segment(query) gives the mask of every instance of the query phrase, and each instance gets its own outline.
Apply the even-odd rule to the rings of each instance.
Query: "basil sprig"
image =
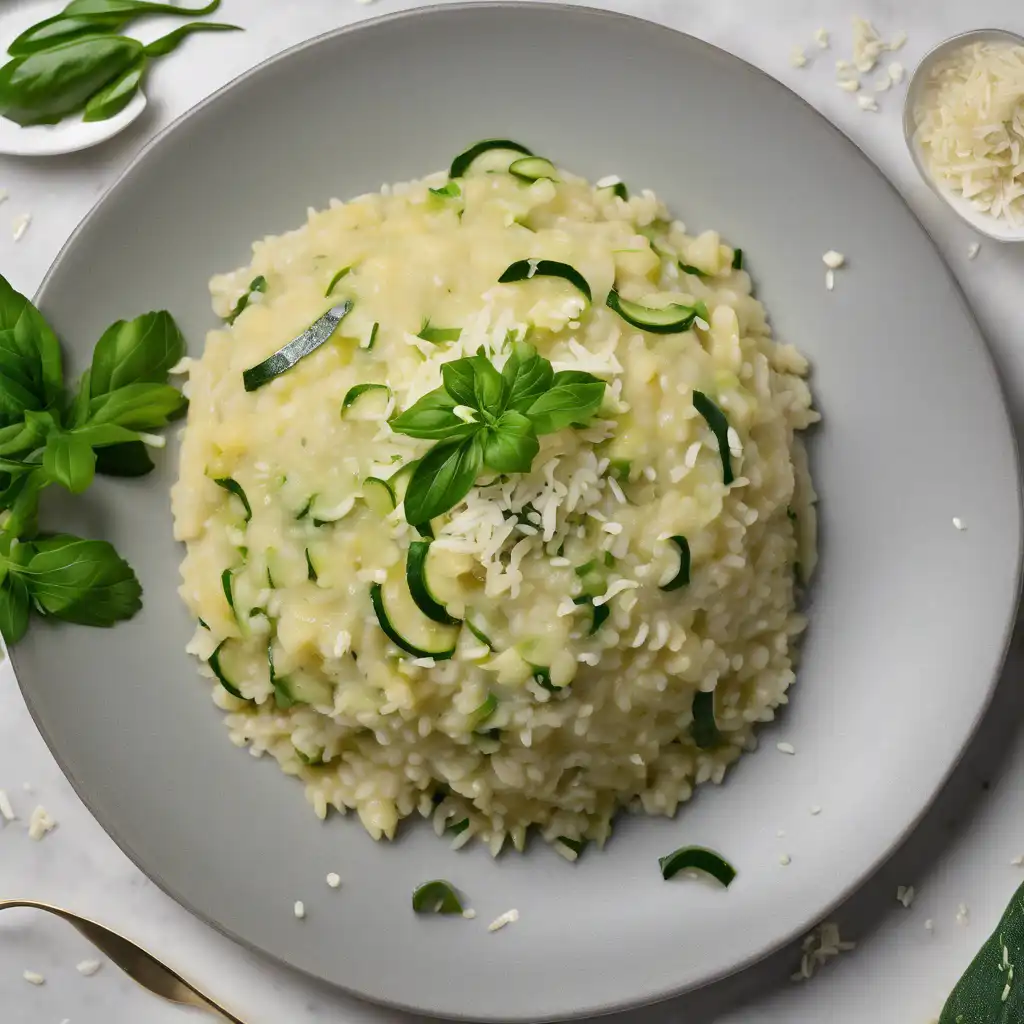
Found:
[[[153,2],[149,0],[71,0],[60,13],[28,28],[9,45],[8,52],[11,56],[20,56],[46,49],[87,34],[118,33],[130,22],[144,16],[158,14],[181,16],[203,16],[214,12],[220,5],[221,0],[213,0],[204,6],[196,8],[182,7],[176,4]]]
[[[429,393],[389,422],[395,432],[436,442],[419,463],[409,483],[404,502],[406,518],[411,525],[421,525],[453,508],[466,496],[483,470],[501,474],[528,472],[539,450],[539,436],[584,423],[600,408],[606,384],[590,374],[578,371],[554,372],[550,362],[527,343],[516,341],[500,373],[482,353],[449,362],[442,366],[443,386]]]
[[[15,56],[0,68],[0,115],[22,126],[55,124],[70,115],[86,109],[90,120],[101,120],[124,108],[141,85],[149,62],[172,53],[185,38],[196,32],[240,31],[240,26],[211,22],[190,22],[146,45],[135,39],[106,32],[102,23],[86,30],[86,34],[74,35],[62,42]]]
[[[164,426],[184,409],[185,399],[167,383],[169,369],[184,355],[184,339],[167,311],[150,312],[130,321],[119,321],[103,332],[73,399],[65,394],[59,340],[40,313],[0,275],[0,512],[0,631],[9,645],[16,643],[27,629],[30,610],[76,623],[105,626],[130,617],[139,609],[141,589],[132,571],[110,544],[66,535],[37,539],[40,492],[55,483],[78,495],[91,484],[97,471],[120,476],[139,476],[154,468],[146,450],[147,432]]]

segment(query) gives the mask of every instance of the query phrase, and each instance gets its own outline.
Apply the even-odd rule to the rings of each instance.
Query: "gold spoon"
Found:
[[[25,900],[0,901],[0,910],[15,908],[27,908],[39,910],[61,918],[71,925],[138,984],[152,993],[173,1003],[203,1010],[230,1024],[244,1024],[241,1020],[230,1013],[211,998],[205,995],[175,972],[130,940],[104,926],[60,908],[37,901]]]

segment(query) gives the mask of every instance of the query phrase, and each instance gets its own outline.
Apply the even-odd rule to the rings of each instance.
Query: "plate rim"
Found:
[[[948,276],[957,301],[978,334],[969,343],[979,348],[981,359],[998,395],[1002,421],[1010,439],[1017,500],[1015,506],[1014,598],[1009,607],[995,669],[961,743],[945,772],[936,781],[918,812],[862,872],[811,919],[735,963],[696,982],[673,984],[639,996],[575,1008],[568,1017],[497,1010],[486,1015],[443,1011],[384,996],[371,995],[330,980],[265,949],[212,918],[173,889],[158,872],[148,869],[105,815],[99,815],[53,743],[18,672],[16,654],[7,651],[19,688],[34,725],[78,798],[107,835],[141,873],[184,910],[221,935],[263,959],[371,1005],[450,1020],[516,1022],[574,1019],[629,1011],[683,996],[740,974],[805,935],[861,889],[911,836],[958,768],[988,712],[1006,666],[1024,586],[1024,499],[1021,452],[1004,384],[993,353],[960,282],[935,239],[902,192],[861,146],[816,106],[761,67],[703,38],[644,17],[575,3],[528,0],[459,0],[455,2],[406,9],[355,21],[311,36],[253,65],[177,116],[144,144],[85,214],[57,253],[34,294],[33,303],[39,308],[56,273],[82,234],[133,173],[176,130],[239,85],[270,67],[331,40],[396,21],[410,21],[468,11],[537,10],[556,16],[572,15],[651,26],[687,38],[736,68],[757,74],[765,87],[783,93],[806,108],[854,151],[858,160],[896,196],[933,249]]]

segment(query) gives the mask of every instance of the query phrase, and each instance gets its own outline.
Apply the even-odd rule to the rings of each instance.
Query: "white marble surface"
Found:
[[[619,1017],[621,1024],[711,1024],[802,1024],[806,1022],[927,1024],[1024,875],[1009,862],[1024,849],[1024,746],[1016,726],[1024,703],[1016,682],[1022,661],[1012,657],[993,711],[942,797],[901,850],[836,916],[860,945],[805,986],[787,982],[798,953],[790,948],[743,975],[677,1002]],[[753,62],[791,86],[849,133],[894,180],[937,239],[970,299],[996,355],[1018,427],[1024,423],[1024,248],[985,243],[975,261],[966,258],[973,237],[915,177],[899,131],[902,88],[879,96],[881,112],[867,114],[833,84],[833,61],[849,54],[851,13],[869,14],[886,37],[903,28],[910,38],[899,59],[910,68],[935,43],[956,32],[989,25],[1024,31],[1024,9],[1012,0],[864,0],[855,5],[823,0],[613,0],[606,5],[695,33]],[[135,869],[79,803],[29,720],[11,671],[0,668],[0,787],[9,791],[20,819],[0,830],[0,897],[25,896],[54,901],[101,918],[137,938],[231,1006],[247,1022],[379,1021],[403,1016],[340,996],[238,949],[178,908]],[[16,287],[30,295],[77,222],[153,132],[249,66],[294,43],[343,23],[410,5],[382,0],[369,7],[347,0],[225,0],[218,17],[246,25],[247,33],[194,40],[156,68],[150,82],[151,111],[124,135],[94,151],[56,160],[0,160],[0,185],[10,196],[0,207],[0,269]],[[32,914],[8,911],[0,920],[0,1020],[5,1024],[105,1024],[185,1021],[186,1014],[146,996],[108,964],[96,977],[80,977],[74,965],[93,953],[70,929]],[[51,0],[7,0],[0,11],[0,41],[61,7]],[[36,803],[43,803],[59,821],[59,828],[39,844],[28,841],[25,822]],[[916,884],[919,896],[909,911],[895,901],[897,884]],[[789,65],[791,47],[803,43],[813,62],[799,71]],[[12,242],[12,221],[25,212],[34,218],[20,243]],[[817,51],[812,34],[820,25],[832,30],[833,50]],[[46,985],[35,988],[21,979],[26,968],[45,974]],[[967,926],[955,922],[961,902],[971,909]]]

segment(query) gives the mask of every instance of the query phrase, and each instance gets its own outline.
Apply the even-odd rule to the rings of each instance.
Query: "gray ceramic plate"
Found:
[[[116,540],[146,586],[144,613],[113,632],[35,626],[15,657],[22,685],[39,726],[80,794],[118,843],[161,886],[216,927],[288,964],[369,998],[442,1015],[521,1020],[592,1013],[664,997],[738,969],[806,929],[864,878],[911,828],[957,759],[990,697],[1017,598],[1020,530],[1015,450],[994,369],[959,290],[925,233],[884,178],[851,143],[796,97],[753,67],[692,38],[628,18],[554,6],[477,3],[393,17],[320,39],[275,59],[197,108],[149,147],[80,227],[45,282],[39,300],[79,364],[108,322],[158,306],[172,309],[198,351],[211,321],[207,277],[245,262],[251,240],[302,224],[306,209],[439,168],[467,143],[493,134],[516,138],[593,178],[615,171],[633,186],[654,188],[693,227],[715,226],[744,250],[779,335],[811,354],[817,398],[826,418],[812,452],[822,503],[825,550],[806,655],[792,708],[720,790],[705,792],[675,821],[628,819],[604,853],[590,852],[574,867],[542,848],[492,861],[481,848],[454,854],[425,827],[408,827],[393,845],[374,845],[352,818],[317,824],[295,782],[232,747],[183,647],[192,627],[175,593],[181,550],[172,542],[167,492],[174,475],[173,451],[145,482],[102,483],[89,492],[80,527]],[[727,893],[696,883],[661,881],[656,858],[686,841],[714,846],[736,861],[741,876]],[[476,922],[413,917],[408,899],[414,884],[442,875],[470,894]],[[834,247],[850,259],[833,292],[825,291],[821,254]],[[520,923],[490,935],[485,923],[514,906]],[[345,888],[330,894],[322,881],[330,869],[343,873]],[[312,912],[302,924],[291,916],[295,899],[305,899]],[[783,738],[796,746],[796,758],[774,750]]]

